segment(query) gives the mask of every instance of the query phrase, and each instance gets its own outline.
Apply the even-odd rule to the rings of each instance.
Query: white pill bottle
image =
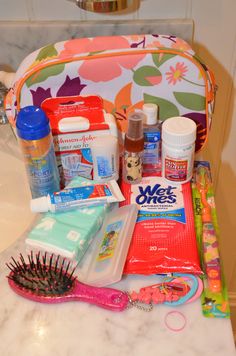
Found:
[[[196,134],[197,128],[196,123],[192,120],[188,118],[182,117],[173,117],[164,121],[162,125],[162,176],[168,181],[172,183],[185,183],[191,180],[193,172],[194,158],[195,148]]]

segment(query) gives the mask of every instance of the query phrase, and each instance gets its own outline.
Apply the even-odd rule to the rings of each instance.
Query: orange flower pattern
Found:
[[[160,105],[160,111],[161,119],[164,120],[172,115],[188,116],[193,118],[201,129],[198,133],[197,142],[200,148],[206,140],[209,126],[209,118],[206,105],[206,88],[214,87],[212,76],[205,65],[198,59],[190,45],[183,40],[174,36],[153,34],[147,35],[117,36],[74,39],[49,45],[34,52],[25,58],[18,70],[16,78],[21,78],[13,87],[6,101],[6,113],[14,127],[17,111],[21,107],[36,103],[40,103],[42,97],[64,95],[66,89],[67,95],[71,95],[72,83],[80,95],[101,95],[104,101],[104,110],[115,115],[119,130],[122,135],[127,131],[127,119],[129,112],[142,108],[143,102],[154,102]],[[215,94],[211,94],[212,102]],[[195,63],[199,61],[199,66]],[[177,89],[172,89],[176,85]]]
[[[183,63],[178,62],[175,67],[171,66],[170,69],[170,71],[166,73],[166,77],[169,84],[173,84],[174,86],[178,81],[182,81],[181,80],[187,71],[187,68],[185,64]]]
[[[104,100],[104,107],[105,111],[111,113],[115,116],[117,124],[119,131],[123,134],[127,132],[128,120],[128,114],[131,112],[135,111],[137,109],[141,109],[144,102],[142,100],[133,104],[132,103],[131,99],[132,83],[129,83],[123,87],[117,94],[113,103],[107,100]]]

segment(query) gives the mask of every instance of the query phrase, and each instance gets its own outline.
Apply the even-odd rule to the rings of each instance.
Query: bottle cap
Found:
[[[145,103],[142,108],[143,111],[146,117],[145,123],[148,125],[154,125],[158,123],[159,113],[159,106],[155,104],[151,103]]]
[[[30,202],[30,207],[31,211],[36,213],[41,212],[48,212],[49,210],[47,197],[43,196],[44,197],[35,198],[37,199],[32,199]]]
[[[129,114],[128,119],[128,126],[127,137],[133,140],[137,140],[142,138],[143,136],[143,124],[145,117],[145,115],[141,112],[133,112]]]
[[[50,132],[49,120],[42,109],[38,107],[31,105],[33,106],[27,106],[21,109],[17,115],[16,124],[17,135],[22,139],[27,140],[37,140],[47,136]]]
[[[196,131],[197,127],[195,122],[191,119],[184,117],[175,117],[167,119],[166,119],[162,125],[162,140],[167,144],[175,146],[180,146],[194,143],[196,139]]]

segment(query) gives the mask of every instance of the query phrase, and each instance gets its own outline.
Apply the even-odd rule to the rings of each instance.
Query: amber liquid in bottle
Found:
[[[142,178],[142,171],[143,163],[142,159],[144,146],[143,125],[143,113],[134,113],[129,114],[128,121],[128,130],[125,136],[124,147],[123,168],[123,172],[122,176],[124,181],[130,184],[136,184],[140,182]]]

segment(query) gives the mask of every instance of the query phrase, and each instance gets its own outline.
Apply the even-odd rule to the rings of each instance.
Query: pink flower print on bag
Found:
[[[167,80],[169,84],[173,84],[174,86],[178,81],[182,81],[181,80],[187,71],[187,66],[183,65],[185,64],[183,63],[178,62],[175,67],[171,66],[170,68],[170,72],[167,72],[166,75]]]
[[[126,69],[132,69],[143,59],[145,55],[141,54],[136,55],[131,57],[127,56],[117,56],[111,60],[111,58],[101,58],[96,61],[96,67],[93,62],[88,61],[84,61],[79,69],[79,75],[85,79],[90,80],[94,82],[106,82],[118,77],[122,74],[122,67]]]
[[[126,130],[127,122],[127,114],[132,110],[139,109],[141,103],[157,103],[160,107],[160,117],[161,121],[173,116],[185,116],[193,119],[198,125],[196,149],[198,151],[203,147],[207,139],[213,112],[216,87],[214,76],[210,70],[198,57],[188,43],[178,37],[170,35],[148,34],[141,35],[115,36],[90,38],[80,38],[54,43],[38,49],[26,57],[18,69],[14,84],[6,102],[6,113],[14,128],[17,114],[21,107],[34,104],[38,106],[46,99],[51,97],[99,94],[104,100],[107,112],[115,115],[119,129],[123,135]]]
[[[64,50],[63,50],[59,53],[58,57],[62,59],[73,56],[77,56],[79,54],[86,53],[91,51],[91,40],[88,38],[78,38],[80,39],[75,39],[66,41],[64,44]]]

